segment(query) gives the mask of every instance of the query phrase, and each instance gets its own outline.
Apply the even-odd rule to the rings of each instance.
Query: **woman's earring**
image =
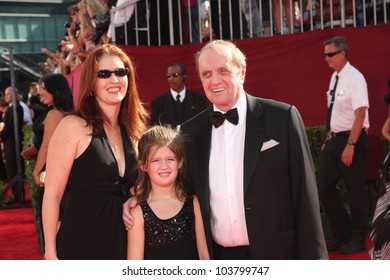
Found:
[[[90,91],[89,95],[92,97],[94,96],[94,91]]]

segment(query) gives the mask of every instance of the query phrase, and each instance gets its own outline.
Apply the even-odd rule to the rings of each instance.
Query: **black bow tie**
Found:
[[[239,118],[237,108],[234,108],[225,113],[225,114],[218,111],[214,111],[210,113],[210,119],[212,124],[217,128],[222,125],[225,120],[225,119],[232,123],[232,124],[237,125],[238,123]]]

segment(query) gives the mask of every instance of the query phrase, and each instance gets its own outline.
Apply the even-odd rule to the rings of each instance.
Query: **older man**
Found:
[[[188,121],[181,126],[182,132],[189,135],[191,141],[188,145],[188,163],[194,189],[200,203],[210,256],[216,259],[324,259],[328,257],[325,246],[319,210],[319,203],[311,156],[302,119],[295,107],[281,102],[253,97],[244,91],[244,84],[246,72],[246,57],[233,43],[217,39],[207,44],[196,56],[197,68],[204,91],[212,106]]]

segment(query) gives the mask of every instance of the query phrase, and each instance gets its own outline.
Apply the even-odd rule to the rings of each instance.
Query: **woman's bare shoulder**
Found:
[[[66,115],[61,121],[60,125],[70,129],[85,129],[87,125],[87,122],[83,119],[75,115]]]

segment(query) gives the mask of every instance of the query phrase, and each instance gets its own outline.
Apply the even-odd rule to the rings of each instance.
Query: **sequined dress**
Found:
[[[194,214],[193,201],[189,200],[184,203],[180,212],[171,218],[164,220],[158,218],[150,207],[146,201],[140,204],[143,213],[145,233],[145,241],[144,260],[189,260],[198,259],[198,254],[196,245],[195,226],[195,218]]]
[[[134,166],[136,162],[131,142],[123,126],[121,126],[122,136],[126,163],[124,176],[120,178],[116,160],[107,137],[104,131],[97,136],[92,138],[91,142],[87,148],[79,157],[75,159],[70,174],[63,200],[64,204],[64,209],[61,219],[61,225],[57,237],[57,255],[59,259],[88,260],[100,259],[104,260],[117,259],[126,259],[127,251],[127,233],[122,218],[122,204],[127,200],[126,193],[134,184],[137,176]]]

